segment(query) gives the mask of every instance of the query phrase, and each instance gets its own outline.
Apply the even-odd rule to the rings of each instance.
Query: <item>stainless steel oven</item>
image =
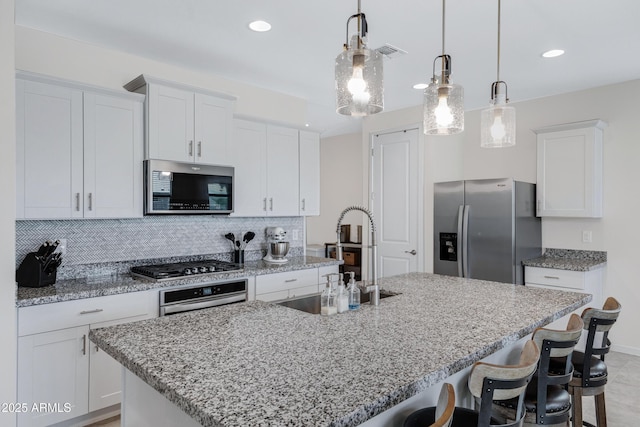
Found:
[[[163,316],[190,311],[219,306],[247,301],[247,279],[238,279],[236,280],[212,282],[162,290],[160,292],[159,311],[159,315]]]

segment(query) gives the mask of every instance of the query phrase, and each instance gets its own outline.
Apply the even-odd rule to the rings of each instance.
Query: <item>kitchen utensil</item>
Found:
[[[244,249],[251,240],[255,237],[255,233],[251,231],[248,232],[243,235],[243,244],[242,248],[244,251]]]
[[[232,233],[228,233],[223,236],[232,243],[232,250],[236,249],[235,248],[235,235]]]

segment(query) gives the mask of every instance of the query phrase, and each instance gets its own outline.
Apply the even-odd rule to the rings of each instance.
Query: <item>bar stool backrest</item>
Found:
[[[477,361],[472,368],[468,381],[469,389],[473,395],[481,400],[480,414],[478,422],[478,427],[490,426],[492,404],[494,400],[507,400],[515,397],[519,397],[516,422],[511,424],[503,424],[511,426],[521,425],[524,417],[523,406],[523,397],[528,383],[536,370],[540,354],[538,347],[533,340],[529,340],[524,345],[518,365],[496,365]]]
[[[592,308],[588,308],[583,311],[582,318],[584,322],[584,327],[588,332],[584,355],[584,359],[582,377],[582,387],[598,387],[607,383],[607,376],[605,375],[599,378],[591,378],[590,373],[591,363],[588,362],[592,356],[599,356],[603,362],[606,354],[610,351],[611,342],[608,338],[608,334],[611,328],[616,321],[621,311],[621,305],[614,297],[608,297],[602,309]],[[596,334],[602,334],[601,344],[596,344]]]
[[[453,385],[446,383],[442,386],[441,390],[436,408],[435,416],[436,418],[434,423],[429,427],[450,427],[452,422],[455,409],[455,391]]]
[[[584,325],[583,320],[576,314],[571,314],[566,330],[555,330],[544,328],[537,328],[534,332],[532,338],[536,343],[539,349],[543,350],[543,341],[558,342],[574,341],[576,342],[580,339]],[[575,345],[566,348],[556,347],[550,348],[549,357],[555,358],[558,357],[565,357],[571,354]]]

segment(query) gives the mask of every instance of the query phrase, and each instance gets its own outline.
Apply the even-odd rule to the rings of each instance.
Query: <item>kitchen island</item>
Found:
[[[90,339],[125,367],[123,426],[142,425],[147,416],[168,421],[171,413],[178,412],[195,425],[216,426],[274,425],[325,426],[352,426],[364,423],[376,425],[376,417],[387,420],[378,424],[397,424],[403,415],[388,416],[398,405],[453,376],[459,376],[475,362],[511,347],[539,326],[547,325],[589,302],[591,295],[420,273],[412,273],[379,280],[383,289],[402,294],[382,300],[378,307],[363,305],[359,311],[325,317],[258,301],[215,308],[90,331]]]

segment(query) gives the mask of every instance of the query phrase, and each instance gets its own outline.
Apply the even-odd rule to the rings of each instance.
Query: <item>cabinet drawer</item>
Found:
[[[585,273],[581,271],[575,271],[554,269],[533,267],[525,267],[525,279],[526,283],[545,285],[551,287],[568,288],[580,290],[585,290]]]
[[[313,286],[308,286],[297,288],[291,289],[290,288],[288,297],[293,298],[311,294],[317,294],[319,291],[319,285],[311,285]]]
[[[315,268],[310,269],[264,275],[256,277],[256,295],[284,290],[318,284],[318,269]]]
[[[138,316],[156,317],[157,313],[157,291],[142,291],[115,295],[24,307],[18,309],[18,335],[23,336],[43,332],[115,320]]]
[[[281,290],[283,291],[279,291],[259,294],[256,295],[256,300],[269,302],[272,301],[276,301],[285,299],[289,297],[289,291],[287,290]]]
[[[326,277],[323,277],[329,274],[337,274],[339,271],[339,266],[338,265],[334,265],[330,266],[318,267],[318,283],[322,285],[326,284]]]

